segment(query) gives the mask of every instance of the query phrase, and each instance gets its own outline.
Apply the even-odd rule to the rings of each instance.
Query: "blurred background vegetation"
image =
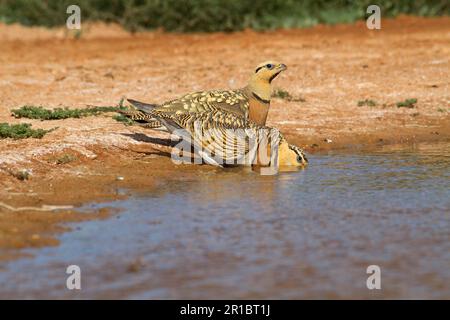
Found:
[[[82,22],[88,20],[97,20],[119,23],[129,30],[134,31],[148,29],[162,28],[167,31],[184,32],[204,32],[241,30],[245,28],[260,30],[295,27],[306,27],[321,23],[331,24],[351,22],[365,18],[367,5],[376,4],[381,7],[383,17],[391,17],[401,14],[408,14],[424,16],[449,15],[450,9],[450,0],[444,0],[289,0],[0,0],[0,22],[11,23],[17,22],[29,26],[38,25],[50,27],[64,24],[68,16],[65,8],[74,3],[80,6],[82,14]]]

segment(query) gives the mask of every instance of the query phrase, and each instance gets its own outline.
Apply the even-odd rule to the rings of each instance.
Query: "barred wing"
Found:
[[[209,113],[169,114],[165,112],[158,112],[156,111],[151,114],[160,121],[167,123],[168,127],[173,128],[170,131],[182,137],[195,147],[197,152],[207,163],[215,165],[235,165],[239,164],[250,165],[257,162],[264,165],[275,165],[278,158],[277,151],[273,146],[278,146],[282,138],[278,130],[272,128],[259,126],[253,123],[249,123],[241,117],[228,113],[217,111]]]

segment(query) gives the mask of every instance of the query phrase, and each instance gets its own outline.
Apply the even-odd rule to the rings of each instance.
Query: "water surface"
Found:
[[[161,182],[158,192],[137,195],[130,190],[131,197],[126,200],[87,207],[110,206],[123,208],[122,212],[105,221],[92,221],[74,224],[74,231],[60,235],[61,246],[28,251],[35,256],[10,262],[0,274],[0,297],[5,298],[216,298],[450,298],[450,144],[445,144],[387,147],[371,152],[336,153],[309,156],[311,164],[306,170],[281,173],[275,176],[266,176],[241,168],[194,173],[187,179]],[[65,288],[65,268],[73,263],[82,269],[82,291],[70,291]],[[379,265],[382,275],[382,290],[368,290],[366,286],[366,268],[370,265]]]

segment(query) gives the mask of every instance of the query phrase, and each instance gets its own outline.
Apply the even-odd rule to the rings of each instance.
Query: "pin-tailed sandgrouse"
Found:
[[[169,112],[158,108],[154,108],[145,112],[140,110],[120,111],[132,120],[146,118],[152,119],[159,122],[170,132],[181,137],[186,142],[197,147],[200,157],[207,163],[215,165],[234,164],[250,165],[257,164],[267,166],[294,166],[301,167],[306,166],[308,161],[301,149],[288,143],[277,129],[259,125],[238,115],[220,110],[215,110],[208,112],[186,113]],[[274,146],[278,147],[275,152]]]
[[[287,69],[286,65],[278,62],[266,62],[257,66],[255,70],[248,81],[248,85],[240,89],[232,90],[217,90],[196,92],[187,94],[177,99],[172,100],[159,105],[145,103],[129,99],[128,101],[137,108],[143,111],[163,111],[167,113],[174,113],[178,114],[191,113],[200,113],[218,110],[236,115],[245,119],[249,119],[256,124],[262,126],[266,124],[267,115],[269,110],[272,91],[272,81],[283,71]],[[144,116],[141,120],[136,117],[135,121],[142,123],[144,127],[159,129],[165,129],[159,122],[154,119]]]

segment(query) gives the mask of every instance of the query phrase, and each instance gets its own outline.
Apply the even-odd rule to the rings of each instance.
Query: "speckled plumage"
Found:
[[[160,110],[154,109],[147,113],[139,110],[122,113],[132,119],[150,119],[161,122],[169,131],[178,135],[198,146],[201,151],[200,156],[208,163],[216,165],[229,164],[253,164],[274,165],[279,159],[292,165],[303,166],[307,161],[301,149],[295,146],[289,145],[277,129],[259,125],[240,116],[219,110],[209,112],[177,113],[170,110]],[[267,157],[264,161],[260,159],[261,154],[259,149],[264,144]],[[280,156],[271,150],[271,145],[284,146],[279,148]],[[214,159],[207,155],[213,155]]]
[[[200,113],[218,111],[230,113],[242,118],[250,120],[259,125],[265,125],[270,104],[270,99],[272,90],[271,83],[274,78],[287,67],[283,64],[272,62],[267,62],[257,66],[246,87],[234,90],[216,90],[195,92],[187,94],[177,99],[172,100],[159,105],[153,104],[149,104],[129,99],[128,101],[137,108],[143,111],[148,112],[155,110],[178,114],[191,113]],[[141,120],[136,118],[136,121],[150,123],[149,128],[155,128],[157,124],[153,119],[144,116]]]

